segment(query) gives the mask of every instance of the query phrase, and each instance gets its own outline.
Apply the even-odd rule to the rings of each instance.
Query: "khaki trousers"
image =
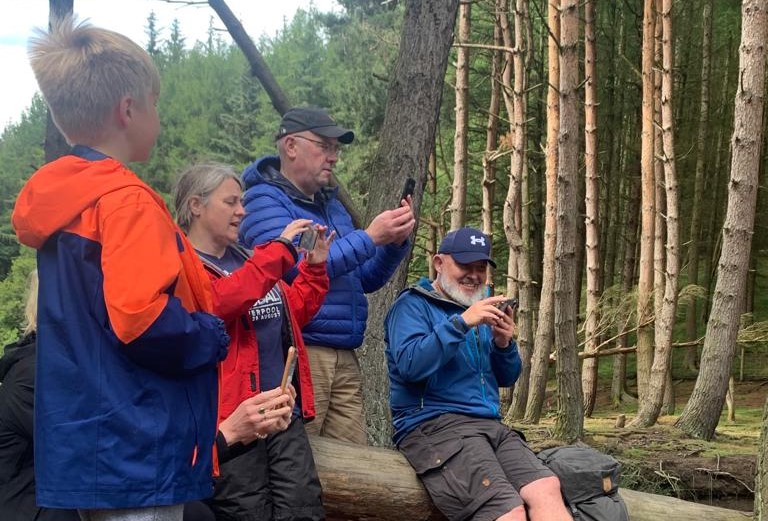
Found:
[[[362,379],[359,362],[354,350],[338,349],[311,345],[307,347],[311,370],[315,400],[316,418],[305,425],[307,433],[311,435],[318,435],[363,445],[367,445],[367,436],[364,424],[362,404]]]

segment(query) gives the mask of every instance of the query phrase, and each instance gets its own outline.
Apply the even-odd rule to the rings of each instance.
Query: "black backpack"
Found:
[[[586,446],[571,445],[543,450],[538,455],[539,459],[556,474],[560,481],[562,494],[573,515],[574,521],[629,521],[629,516],[624,502],[618,492],[618,484],[620,476],[620,464],[613,457]]]

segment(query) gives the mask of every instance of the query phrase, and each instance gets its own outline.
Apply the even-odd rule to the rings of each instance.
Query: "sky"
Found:
[[[182,34],[189,45],[198,40],[205,41],[209,22],[212,16],[216,28],[225,29],[216,14],[208,5],[184,5],[169,3],[159,0],[74,0],[74,11],[79,19],[89,19],[92,24],[110,29],[126,35],[144,47],[147,41],[145,30],[148,15],[154,10],[161,38],[168,36],[173,20],[178,18]],[[19,120],[21,113],[30,105],[32,97],[38,89],[36,81],[28,63],[26,51],[28,39],[35,28],[48,26],[48,0],[23,0],[23,6],[13,10],[13,15],[0,17],[0,62],[4,79],[0,99],[0,129]],[[307,9],[312,5],[320,11],[340,11],[341,7],[333,0],[227,0],[227,4],[243,24],[247,31],[255,41],[262,35],[273,36],[283,25],[284,21],[292,19],[297,9]],[[229,35],[224,31],[222,37],[231,42]]]

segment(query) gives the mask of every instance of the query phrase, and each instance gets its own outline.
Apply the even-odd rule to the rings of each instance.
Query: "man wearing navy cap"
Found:
[[[337,234],[329,252],[327,269],[330,285],[325,301],[314,318],[302,331],[310,362],[315,398],[316,418],[305,427],[308,432],[360,444],[368,442],[363,419],[360,367],[354,350],[362,344],[368,314],[366,294],[377,290],[387,282],[409,251],[408,239],[416,223],[409,200],[400,201],[400,206],[377,215],[365,230],[355,229],[349,214],[337,198],[337,189],[328,186],[343,146],[354,141],[354,132],[340,126],[322,109],[311,107],[293,108],[283,115],[276,134],[278,156],[266,156],[248,166],[242,175],[246,190],[243,202],[246,214],[240,225],[240,240],[250,248],[278,237],[289,222],[302,217],[326,226]]]
[[[476,228],[461,228],[446,235],[433,258],[437,278],[432,282],[425,278],[401,293],[385,318],[386,351],[390,382],[390,402],[394,426],[394,442],[412,465],[436,505],[449,520],[568,521],[572,519],[561,497],[559,481],[528,447],[518,433],[503,425],[499,408],[499,386],[511,387],[519,376],[521,363],[514,337],[513,308],[500,309],[504,296],[485,297],[486,265],[492,265],[490,238]]]

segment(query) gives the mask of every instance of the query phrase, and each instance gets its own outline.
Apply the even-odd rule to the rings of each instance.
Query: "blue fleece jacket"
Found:
[[[246,189],[244,200],[246,215],[241,223],[240,241],[250,248],[278,237],[287,224],[296,219],[306,218],[336,231],[337,236],[329,250],[327,270],[330,281],[330,288],[321,309],[302,331],[305,344],[354,350],[362,344],[366,325],[368,310],[366,294],[380,289],[389,279],[409,251],[409,244],[375,246],[367,233],[354,227],[349,214],[336,197],[337,188],[324,188],[311,199],[302,193],[281,174],[279,157],[266,156],[249,165],[243,172],[243,179]],[[288,276],[289,283],[297,273],[295,268]]]
[[[390,402],[394,426],[393,442],[398,445],[406,435],[423,422],[445,413],[454,413],[483,418],[500,419],[498,386],[509,387],[516,381],[520,372],[521,362],[515,341],[502,350],[494,345],[490,327],[484,324],[470,329],[460,316],[466,308],[439,295],[425,277],[416,284],[401,293],[385,317],[386,354],[390,381]]]

